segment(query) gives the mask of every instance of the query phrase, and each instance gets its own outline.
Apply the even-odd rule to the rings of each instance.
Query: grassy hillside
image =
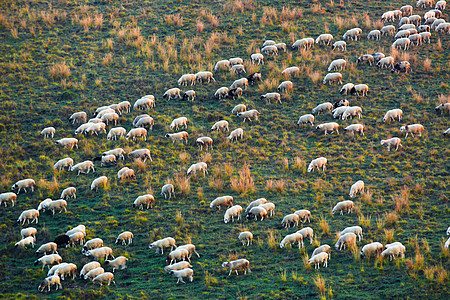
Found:
[[[399,3],[394,1],[51,1],[0,0],[0,192],[10,191],[12,184],[23,178],[35,178],[37,189],[34,193],[20,193],[15,207],[0,207],[0,298],[444,298],[449,293],[449,253],[443,250],[449,216],[449,140],[441,135],[449,127],[449,116],[435,114],[434,107],[450,100],[450,36],[432,31],[431,44],[413,47],[407,52],[391,50],[392,37],[383,37],[379,42],[366,40],[367,32],[384,25],[379,20],[383,12],[411,4],[416,14],[423,15],[428,9],[415,9],[415,3]],[[129,258],[127,270],[115,272],[116,285],[101,288],[79,278],[62,282],[64,289],[50,294],[39,293],[37,287],[47,274],[40,267],[32,265],[36,257],[31,249],[14,249],[22,227],[15,222],[23,210],[36,208],[44,198],[57,199],[65,187],[77,187],[77,200],[68,200],[68,213],[41,213],[37,229],[37,247],[81,223],[87,227],[87,239],[98,237],[114,250],[115,256],[123,255]],[[142,112],[137,110],[122,115],[118,124],[128,130],[137,114],[147,113],[156,120],[145,141],[107,141],[105,136],[77,136],[80,148],[69,151],[58,147],[53,141],[64,137],[73,137],[76,127],[67,120],[73,112],[86,111],[90,117],[97,107],[129,100],[131,103],[149,93],[156,97],[156,108]],[[343,73],[343,82],[364,83],[370,87],[369,97],[346,96],[351,105],[362,106],[363,118],[361,120],[339,120],[341,135],[326,135],[314,130],[315,126],[296,126],[299,115],[310,113],[317,104],[344,98],[339,94],[340,85],[321,85],[333,58],[345,58],[349,62]],[[181,100],[166,101],[161,97],[168,88],[176,87],[180,75],[212,69],[217,61],[234,57],[244,58],[247,74],[261,71],[263,82],[249,87],[238,100],[218,101],[213,94],[240,77],[225,71],[214,73],[215,83],[194,85],[198,98],[192,104]],[[346,30],[355,27],[363,28],[362,41],[348,41],[345,53],[331,51],[331,47],[315,45],[308,51],[288,51],[276,57],[266,57],[264,66],[250,64],[250,55],[258,51],[267,38],[290,45],[296,40],[329,32],[339,41]],[[193,243],[202,257],[193,257],[194,282],[176,285],[176,279],[164,273],[165,257],[148,248],[149,243],[171,235],[178,244]],[[133,162],[128,159],[113,167],[96,167],[95,174],[80,175],[52,170],[56,160],[69,156],[76,162],[91,160],[106,150],[122,147],[128,152],[140,148],[150,149],[154,162]],[[246,221],[223,224],[223,209],[219,212],[209,208],[209,202],[221,195],[233,195],[235,203],[245,208],[252,201],[263,196],[276,205],[275,216],[262,222]],[[357,250],[333,251],[327,269],[315,270],[305,263],[315,247],[322,244],[335,245],[336,233],[349,226],[360,225],[364,230],[364,240],[357,243]],[[278,248],[284,236],[299,229],[283,229],[280,224],[282,217],[299,209],[309,209],[313,215],[311,224],[302,224],[315,229],[314,244],[305,243],[306,249]],[[400,241],[406,246],[406,258],[390,262],[388,260],[360,260],[359,251],[367,243]],[[356,64],[357,56],[380,52],[411,62],[412,74],[391,74],[390,70]],[[289,66],[299,66],[302,74],[290,80],[294,83],[294,92],[282,96],[282,104],[267,104],[259,95],[275,91],[283,79],[281,71]],[[351,184],[361,179],[366,185],[365,193],[355,198],[355,213],[343,216],[330,214],[336,202],[347,200]],[[164,136],[175,117],[187,116],[189,144],[174,144]],[[230,130],[244,128],[244,140],[232,144],[226,140],[227,133],[209,131],[214,122],[224,119],[230,123]],[[224,261],[237,258],[249,259],[252,274],[235,276],[220,267]],[[244,122],[230,112],[240,102],[262,113],[258,122]],[[80,253],[81,246],[58,250],[64,261],[77,264],[79,270],[89,260]],[[131,204],[140,194],[153,193],[156,203],[152,210],[138,211]],[[420,123],[427,129],[422,137],[404,139],[400,125]],[[323,156],[329,159],[326,172],[307,173],[306,168],[312,159]],[[208,162],[208,175],[185,177],[188,166],[199,161]],[[343,128],[353,123],[364,123],[367,135],[354,137],[343,134]],[[403,148],[389,153],[379,140],[395,136],[402,138]],[[137,178],[135,181],[117,182],[117,171],[124,166],[135,169]],[[403,110],[403,122],[383,123],[385,111],[398,107]],[[200,151],[195,144],[197,136],[209,135],[214,141],[214,151]],[[168,181],[175,184],[177,197],[168,201],[160,196],[160,188]],[[113,245],[118,234],[128,229],[135,237],[131,246]],[[89,188],[92,180],[103,175],[110,179],[105,191],[92,192]],[[249,229],[254,235],[253,246],[243,247],[238,240],[238,233]],[[56,127],[55,140],[44,139],[38,134],[46,126]],[[316,124],[334,121],[331,114],[316,116]],[[448,21],[448,10],[442,17]]]

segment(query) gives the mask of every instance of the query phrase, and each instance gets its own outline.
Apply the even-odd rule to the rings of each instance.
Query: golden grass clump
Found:
[[[392,229],[384,229],[385,237],[387,243],[391,243],[393,242],[394,234],[394,230]]]
[[[395,211],[396,213],[400,213],[404,211],[408,211],[409,209],[409,198],[410,194],[409,189],[405,186],[400,190],[400,194],[391,195],[391,197],[394,202],[395,207]]]
[[[311,6],[311,11],[315,14],[321,14],[325,13],[325,12],[322,8],[320,3],[316,3]]]
[[[254,5],[253,4],[253,0],[229,0],[224,4],[223,4],[222,8],[224,12],[231,12],[235,14],[238,13],[243,13],[246,11],[250,11],[255,9]]]
[[[69,65],[68,67],[65,62],[60,62],[62,63],[54,63],[49,69],[50,75],[54,80],[62,78],[68,78],[70,75],[71,74]]]
[[[360,226],[367,228],[371,227],[370,226],[371,220],[371,216],[367,216],[361,215],[358,217]]]
[[[188,195],[190,191],[190,178],[185,176],[185,175],[178,173],[180,174],[176,174],[174,179],[173,183],[176,189],[183,195]]]
[[[325,297],[326,288],[325,287],[325,281],[323,277],[319,275],[316,276],[318,277],[314,277],[313,280],[314,284],[316,287],[318,291],[321,296],[321,297]]]
[[[222,191],[223,189],[223,180],[220,178],[214,178],[209,181],[209,185],[211,188],[212,189],[218,191]]]
[[[209,13],[206,17],[209,22],[214,29],[218,27],[219,23],[219,21],[217,17],[211,13]]]
[[[427,57],[424,61],[423,66],[424,64],[424,70],[427,72],[429,72],[431,68],[431,60],[428,58]]]
[[[274,234],[272,230],[269,230],[268,233],[267,241],[269,246],[271,249],[276,250],[278,245],[277,246],[277,242],[276,242]]]
[[[252,177],[251,174],[249,166],[246,162],[238,172],[238,178],[230,178],[231,183],[231,187],[233,191],[238,192],[244,194],[255,191],[255,185]]]
[[[330,229],[329,225],[327,221],[324,217],[321,217],[318,224],[322,235],[329,235],[330,233]]]
[[[202,33],[204,29],[204,24],[203,22],[199,20],[198,22],[197,20],[196,27],[198,33]]]
[[[282,179],[278,180],[274,180],[276,181],[271,180],[267,180],[266,183],[266,188],[268,191],[277,192],[281,193],[285,191],[286,187],[286,181]]]
[[[303,18],[303,11],[301,8],[297,7],[293,8],[289,7],[284,7],[283,5],[281,12],[281,20],[295,20]]]
[[[105,67],[106,66],[110,65],[113,61],[113,57],[112,53],[107,53],[104,57],[102,61],[102,63]]]
[[[392,227],[397,225],[398,220],[398,216],[396,212],[394,211],[392,211],[392,212],[384,214],[384,225],[387,227]]]

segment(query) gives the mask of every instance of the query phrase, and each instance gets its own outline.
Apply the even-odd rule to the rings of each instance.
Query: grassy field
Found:
[[[379,41],[367,41],[368,31],[384,26],[379,20],[383,12],[411,3],[416,14],[423,15],[428,9],[416,9],[415,2],[375,1],[274,1],[258,0],[214,1],[59,0],[51,1],[0,0],[0,85],[0,192],[7,192],[18,179],[34,178],[38,187],[34,193],[20,193],[15,207],[0,207],[0,298],[188,298],[343,298],[347,299],[444,298],[449,294],[449,253],[443,249],[449,214],[449,140],[441,135],[449,126],[449,116],[435,114],[434,107],[443,102],[450,102],[450,36],[432,31],[431,43],[399,52],[391,50],[392,37],[384,37]],[[38,226],[37,247],[79,224],[87,226],[87,239],[98,237],[114,250],[114,256],[124,255],[129,258],[127,269],[115,273],[116,285],[100,287],[78,278],[62,282],[63,290],[46,294],[38,293],[37,287],[47,274],[32,263],[36,258],[32,249],[14,249],[22,228],[15,222],[23,210],[34,208],[45,198],[58,199],[62,190],[69,186],[77,187],[77,200],[68,200],[68,212],[61,214],[41,213]],[[47,125],[56,127],[56,138],[73,137],[76,127],[67,120],[75,111],[86,111],[90,117],[97,107],[127,100],[132,103],[148,93],[156,96],[156,107],[146,112],[134,110],[121,116],[119,125],[129,130],[136,115],[147,113],[155,119],[155,125],[145,141],[107,141],[105,136],[78,136],[79,148],[71,151],[57,147],[53,141],[38,135]],[[325,136],[312,127],[295,125],[299,116],[308,113],[319,103],[342,99],[338,85],[321,85],[329,64],[335,58],[345,58],[349,64],[343,73],[343,82],[364,83],[370,87],[369,97],[348,96],[349,104],[363,107],[362,120],[339,120],[341,134]],[[193,86],[198,98],[192,103],[180,100],[163,101],[162,94],[176,85],[181,74],[213,69],[215,62],[232,57],[243,57],[247,73],[261,71],[263,82],[249,87],[239,99],[219,102],[213,95],[219,87],[227,86],[240,77],[223,70],[214,74],[216,82]],[[330,47],[316,45],[309,51],[289,51],[266,59],[263,66],[250,65],[250,54],[255,53],[267,38],[290,45],[296,40],[329,32],[339,41],[345,30],[358,26],[363,29],[362,41],[347,41],[347,53],[333,52]],[[94,157],[117,146],[129,151],[144,147],[150,149],[154,161],[145,163],[126,160],[110,168],[97,166],[95,174],[79,175],[53,171],[53,163],[69,155],[77,163]],[[164,273],[165,257],[148,248],[149,243],[168,236],[175,237],[177,244],[194,243],[201,257],[192,257],[194,282],[176,285],[176,279]],[[210,201],[221,195],[233,195],[235,204],[243,206],[263,196],[276,205],[275,216],[262,222],[246,221],[223,224],[223,213],[209,208]],[[327,268],[316,270],[305,263],[317,245],[336,243],[336,232],[353,225],[363,226],[364,238],[353,251],[333,251]],[[314,228],[315,240],[304,249],[278,248],[285,235],[299,229],[283,229],[280,224],[284,215],[306,208],[312,212],[312,224],[302,224]],[[401,241],[406,247],[406,257],[393,262],[377,259],[368,261],[359,259],[360,248],[373,241],[386,242]],[[357,56],[380,52],[411,62],[412,74],[393,74],[388,70],[366,65],[356,65]],[[299,66],[301,75],[292,79],[295,91],[282,97],[282,104],[267,104],[259,95],[274,91],[283,80],[280,72],[288,66]],[[337,202],[348,199],[349,187],[360,178],[366,185],[366,192],[353,199],[357,207],[352,215],[331,215],[331,209]],[[189,120],[189,144],[174,144],[164,136],[172,119],[185,115]],[[244,140],[229,144],[226,133],[209,131],[213,123],[222,119],[228,120],[231,130],[243,127]],[[236,258],[248,258],[252,274],[235,276],[220,267],[222,262]],[[230,110],[240,102],[261,112],[260,121],[243,123]],[[74,262],[80,269],[88,260],[77,247],[58,250],[64,262]],[[131,206],[136,196],[152,192],[157,202],[153,209],[138,211]],[[399,126],[419,122],[427,129],[422,137],[404,139]],[[197,161],[207,161],[209,175],[186,178],[186,170]],[[307,173],[306,168],[311,160],[321,156],[328,158],[327,172]],[[353,137],[343,134],[343,128],[358,121],[366,126],[366,136]],[[395,136],[402,138],[403,149],[388,152],[379,140]],[[403,110],[403,122],[383,123],[384,112],[395,107]],[[116,173],[124,165],[136,170],[136,181],[118,182]],[[214,151],[199,151],[194,140],[204,134],[214,139]],[[117,235],[126,230],[133,231],[135,239],[130,246],[113,245]],[[166,182],[175,183],[177,199],[166,200],[158,194]],[[92,193],[89,188],[92,180],[103,175],[109,178],[107,189]],[[254,233],[253,246],[243,248],[237,237],[243,229]],[[316,124],[334,121],[330,114],[316,116]],[[448,20],[448,11],[444,11],[443,18]]]

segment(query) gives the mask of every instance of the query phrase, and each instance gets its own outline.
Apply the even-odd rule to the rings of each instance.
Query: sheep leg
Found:
[[[228,276],[230,276],[232,272],[232,271],[231,269]]]
[[[235,270],[237,276],[238,276],[238,272],[239,271]]]

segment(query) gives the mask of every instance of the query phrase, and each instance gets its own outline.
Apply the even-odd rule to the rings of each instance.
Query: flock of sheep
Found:
[[[65,263],[57,250],[62,247],[83,245],[81,251],[83,255],[97,260],[101,257],[105,259],[103,267],[96,260],[85,264],[80,271],[80,277],[102,284],[114,282],[114,271],[126,268],[127,257],[121,256],[114,258],[112,248],[103,245],[103,240],[97,237],[85,242],[86,230],[85,225],[80,225],[37,248],[36,255],[44,255],[34,262],[50,269],[38,289],[43,291],[54,285],[62,289],[61,280],[76,277],[78,266],[73,263]],[[108,140],[118,141],[122,138],[134,140],[145,139],[154,126],[154,120],[149,114],[139,114],[132,123],[133,128],[113,127],[107,132],[108,126],[117,126],[123,114],[136,110],[149,111],[156,105],[156,98],[151,94],[136,100],[133,106],[127,101],[97,108],[94,113],[94,118],[88,119],[87,112],[75,112],[68,120],[79,127],[73,132],[75,136],[104,135]],[[406,50],[412,45],[418,46],[425,42],[430,43],[431,29],[439,33],[450,33],[450,24],[441,18],[446,2],[440,0],[434,9],[425,13],[423,17],[413,14],[412,6],[404,6],[397,10],[384,13],[381,19],[385,22],[400,21],[397,34],[393,25],[386,25],[380,30],[371,30],[366,38],[378,40],[385,35],[396,35],[392,48]],[[126,154],[121,147],[104,152],[101,156],[75,164],[73,158],[65,157],[55,162],[54,169],[60,171],[66,170],[79,174],[95,173],[95,162],[100,161],[100,167],[113,166],[122,159],[153,161],[149,149],[136,149]],[[183,283],[186,278],[192,282],[194,273],[190,260],[193,253],[200,257],[194,244],[178,246],[171,236],[150,243],[149,248],[156,248],[162,255],[165,248],[171,248],[166,260],[167,265],[164,269]],[[313,125],[319,115],[331,112],[335,119],[344,120],[363,117],[363,109],[358,106],[351,106],[348,100],[344,99],[333,103],[327,102],[317,105],[310,114],[303,114],[298,120],[297,125]],[[21,225],[37,223],[39,215],[47,210],[53,214],[67,211],[68,201],[76,198],[77,187],[69,187],[63,191],[59,200],[45,199],[34,209],[23,211],[16,221]],[[290,48],[308,50],[316,44],[332,45],[333,49],[345,52],[347,48],[346,40],[358,41],[362,35],[362,29],[352,28],[343,35],[343,40],[334,42],[332,34],[323,34],[315,39],[307,38],[296,41]],[[220,100],[238,98],[255,82],[261,81],[262,75],[257,72],[233,82],[229,87],[220,87],[213,95]],[[399,242],[383,245],[377,241],[362,246],[361,257],[372,257],[378,254],[391,260],[405,255],[406,247]],[[360,55],[356,64],[367,64],[406,73],[411,70],[410,62],[404,61],[395,63],[395,59],[382,53]],[[246,218],[262,221],[274,216],[275,204],[261,198],[250,203],[245,210]],[[233,202],[233,196],[219,196],[210,203],[210,208],[227,207],[223,219],[226,223],[240,220],[243,208]],[[335,245],[337,251],[353,247],[363,239],[363,229],[359,226],[350,226],[342,230]],[[29,178],[16,182],[12,187],[13,192],[0,193],[0,204],[14,206],[20,192],[33,192],[36,182]],[[190,122],[187,117],[179,117],[172,121],[165,136],[173,142],[187,142],[190,135],[186,131]],[[251,62],[258,65],[263,64],[266,56],[274,56],[287,51],[286,44],[265,40],[260,53],[251,54]],[[309,238],[311,245],[315,234],[311,227],[306,227],[285,236],[280,243],[280,248],[297,243],[299,248],[304,247],[304,239]],[[214,82],[213,72],[203,71],[195,74],[183,74],[178,81],[179,87]],[[280,223],[284,228],[297,227],[300,223],[311,222],[311,212],[305,208],[284,216]],[[337,72],[347,67],[346,59],[336,59],[330,63],[327,74],[322,84],[342,83],[343,75]],[[324,244],[314,250],[308,262],[316,268],[327,267],[331,254],[331,246]],[[246,74],[242,58],[217,61],[213,71],[231,70],[235,74]],[[282,94],[289,93],[293,90],[293,81],[285,80],[278,86],[278,90],[261,95],[261,99],[281,104]],[[365,98],[371,91],[366,84],[345,83],[339,91],[341,95],[354,95]],[[256,109],[247,110],[246,104],[238,104],[230,112],[245,121],[257,121],[260,114]],[[195,101],[197,95],[193,89],[182,93],[180,88],[170,88],[164,94],[162,98]],[[28,227],[21,230],[21,240],[16,243],[16,247],[35,247],[37,229]],[[250,272],[250,261],[242,258],[237,260],[222,263],[222,267],[229,269],[229,273],[241,271]],[[143,210],[152,208],[156,199],[152,194],[142,194],[132,203],[133,207]],[[425,128],[420,124],[408,124],[400,127],[400,131],[407,136],[421,135]],[[208,173],[208,164],[201,161],[191,165],[186,172],[189,177],[201,172],[205,177]],[[336,203],[331,213],[352,213],[354,204],[350,199]],[[315,128],[327,135],[339,132],[340,125],[335,122],[318,124]],[[328,161],[324,156],[310,161],[307,171],[321,170],[325,172]],[[117,171],[118,181],[132,180],[136,178],[135,171],[127,166]],[[402,121],[402,109],[391,109],[384,114],[383,122]],[[56,140],[56,144],[70,150],[78,147],[78,138],[66,137]],[[213,150],[213,138],[206,136],[200,136],[195,140],[200,150]],[[345,127],[343,131],[364,136],[366,129],[363,124],[356,123]],[[381,145],[386,145],[388,150],[403,147],[399,137],[380,140]],[[110,178],[101,176],[92,181],[90,191],[97,191],[107,185]],[[116,243],[128,246],[132,243],[133,233],[126,231],[117,236]],[[364,191],[364,182],[360,180],[351,185],[349,197],[353,198]],[[161,187],[161,196],[167,199],[175,198],[175,188],[171,183]],[[253,235],[250,231],[242,231],[238,237],[244,247],[252,245]],[[228,132],[230,124],[225,120],[219,120],[212,125],[211,131]],[[241,127],[233,128],[227,138],[231,142],[244,138],[244,131]],[[284,77],[300,76],[300,68],[293,66],[281,71]],[[48,127],[40,131],[44,138],[54,139],[56,128]],[[444,103],[435,108],[439,113],[450,113],[450,103]],[[418,0],[417,7],[430,7],[432,0]],[[105,272],[104,267],[112,268],[112,272]],[[449,248],[450,238],[445,243],[445,247]],[[443,134],[450,135],[450,127]],[[107,260],[110,255],[114,260]]]

